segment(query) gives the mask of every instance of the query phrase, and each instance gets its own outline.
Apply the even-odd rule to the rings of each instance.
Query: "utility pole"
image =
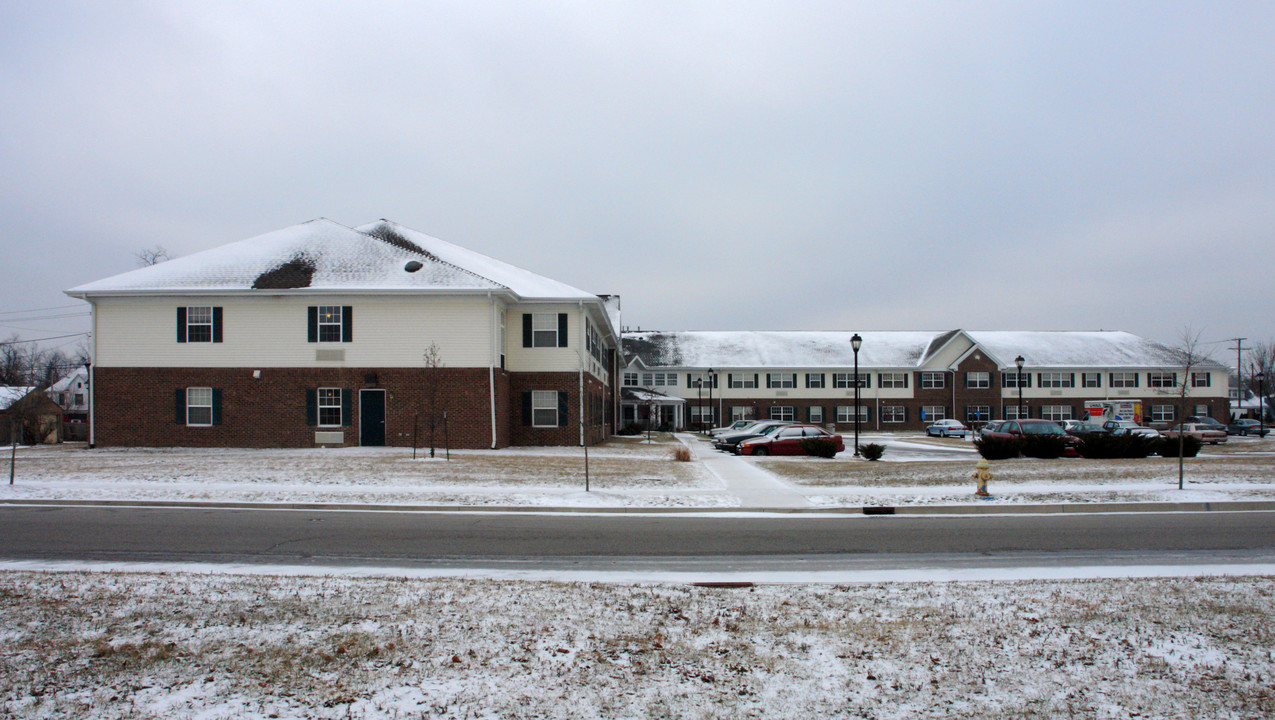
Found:
[[[1235,348],[1227,348],[1236,350],[1237,354],[1237,363],[1236,368],[1237,380],[1236,403],[1236,410],[1243,401],[1242,388],[1242,341],[1248,338],[1232,338],[1237,344]],[[1231,420],[1228,417],[1228,422]]]

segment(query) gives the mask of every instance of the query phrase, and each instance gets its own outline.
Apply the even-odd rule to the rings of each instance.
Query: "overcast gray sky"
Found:
[[[1124,330],[1168,342],[1190,324],[1208,340],[1275,337],[1275,3],[1262,2],[580,2],[9,2],[0,6],[0,233],[4,261],[0,329],[30,338],[88,329],[83,317],[13,323],[14,311],[70,304],[61,290],[136,267],[133,252],[157,244],[180,256],[322,216],[353,226],[383,217],[595,292],[622,294],[625,324],[646,329],[887,330]]]

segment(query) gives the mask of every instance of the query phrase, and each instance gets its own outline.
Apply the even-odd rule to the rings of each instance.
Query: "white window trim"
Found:
[[[559,339],[558,335],[559,327],[558,313],[532,313],[532,348],[555,348],[559,346]],[[552,341],[547,343],[541,343],[541,337],[546,335],[552,332]]]
[[[796,373],[768,373],[769,385],[770,389],[796,389]]]
[[[213,425],[213,389],[210,387],[188,387],[186,390],[186,425],[192,427],[209,427]],[[191,410],[200,408],[206,408],[208,413],[208,422],[193,422],[191,418]],[[195,402],[195,393],[201,394],[207,392],[206,402]],[[198,400],[204,400],[201,396]]]
[[[343,392],[341,388],[332,388],[319,388],[316,392],[316,426],[321,427],[343,427],[344,421]],[[337,423],[324,422],[324,408],[331,410],[335,407]],[[332,401],[334,393],[335,405]],[[328,397],[324,398],[327,392]]]
[[[1163,389],[1177,387],[1176,373],[1168,372],[1148,372],[1148,388]]]
[[[317,342],[341,342],[344,336],[343,319],[343,307],[339,305],[321,305],[316,308],[317,318]],[[335,338],[325,339],[324,327],[329,328],[336,327]],[[335,320],[330,319],[334,316]]]
[[[991,373],[984,371],[966,372],[966,385],[967,389],[990,389],[991,385]]]
[[[906,406],[881,406],[879,413],[879,418],[882,423],[902,423],[906,421]]]
[[[836,407],[836,423],[843,424],[853,423],[854,419],[852,409],[858,407],[858,414],[860,423],[864,423],[868,422],[868,406],[863,405],[855,406],[842,405]]]
[[[559,423],[558,412],[558,393],[554,391],[532,391],[532,427],[557,427]],[[539,422],[537,417],[538,411],[542,413],[553,412],[553,422],[548,424]]]
[[[908,385],[907,377],[908,373],[884,373],[878,373],[878,388],[883,389],[907,389]]]
[[[1138,373],[1134,372],[1112,372],[1109,377],[1111,389],[1126,389],[1138,387]]]
[[[924,422],[929,423],[933,423],[941,420],[948,419],[946,413],[946,406],[922,406],[922,411],[924,415]]]
[[[212,306],[186,306],[186,342],[191,343],[212,343],[214,331],[214,311]],[[197,327],[207,327],[207,339],[193,339],[191,329]],[[202,314],[206,311],[206,319],[195,319],[196,314]]]

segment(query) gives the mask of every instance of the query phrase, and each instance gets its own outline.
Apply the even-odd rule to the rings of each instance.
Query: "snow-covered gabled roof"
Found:
[[[306,290],[313,291],[476,291],[505,290],[505,285],[434,255],[420,247],[394,238],[376,237],[322,218],[241,241],[224,245],[72,288],[67,294],[79,297],[98,295],[142,293]]]
[[[33,386],[0,386],[0,410],[6,410],[19,400],[37,389]]]
[[[1174,349],[1129,333],[1112,331],[1083,332],[952,331],[941,332],[873,331],[858,333],[863,337],[858,359],[860,367],[881,368],[927,367],[926,362],[959,337],[967,338],[1003,368],[1013,368],[1015,358],[1021,354],[1027,367],[1040,368],[1128,367],[1132,368],[1179,367],[1182,363]],[[851,368],[855,362],[849,332],[667,332],[624,332],[623,346],[628,362],[651,368],[677,367],[696,368]],[[1203,369],[1221,369],[1221,365],[1210,360],[1198,365]]]
[[[967,335],[1002,367],[1012,367],[1017,356],[1022,355],[1026,367],[1078,368],[1085,367],[1176,367],[1182,364],[1179,354],[1167,346],[1126,332],[1114,331],[1069,332],[1021,331],[968,331]],[[1218,363],[1209,360],[1199,365],[1203,368],[1214,369],[1222,368]]]
[[[64,392],[69,390],[73,382],[77,379],[87,380],[87,369],[84,367],[79,367],[70,373],[51,385],[48,390],[51,392]]]
[[[647,367],[738,368],[774,367],[778,368],[851,367],[854,363],[854,353],[850,342],[853,332],[693,331],[685,332],[624,332],[623,346],[627,356],[637,356]],[[938,332],[887,331],[859,333],[863,340],[858,360],[861,367],[914,367]]]
[[[511,290],[523,300],[582,300],[599,301],[599,296],[470,250],[383,219],[377,222],[357,227],[359,231],[377,236],[402,238],[433,256],[478,275]]]

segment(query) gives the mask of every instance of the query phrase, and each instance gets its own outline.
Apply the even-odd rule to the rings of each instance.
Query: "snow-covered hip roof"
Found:
[[[326,292],[506,292],[524,300],[563,299],[599,301],[597,296],[385,221],[355,229],[322,218],[71,288],[67,294],[79,297],[118,294],[200,293],[303,290]]]
[[[1053,332],[965,331],[871,331],[859,333],[863,341],[858,356],[859,367],[880,368],[930,367],[926,362],[951,342],[973,342],[1003,368],[1012,368],[1016,357],[1022,355],[1028,367],[1071,368],[1096,367],[1178,367],[1182,362],[1171,348],[1126,332]],[[622,337],[626,357],[639,359],[645,367],[730,368],[851,368],[855,357],[850,341],[853,332],[829,332],[688,331],[684,332],[625,332]],[[1221,366],[1208,360],[1199,367],[1213,369]]]
[[[5,410],[21,399],[35,390],[35,386],[0,386],[0,411]]]

